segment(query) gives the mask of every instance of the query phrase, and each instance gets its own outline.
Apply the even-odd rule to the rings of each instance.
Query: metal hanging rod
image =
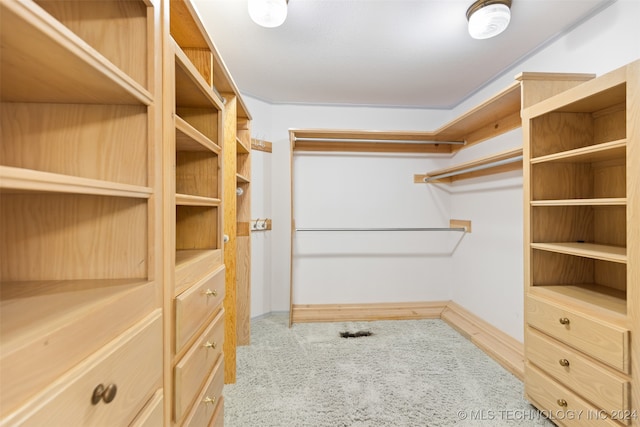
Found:
[[[515,157],[507,159],[497,161],[485,164],[467,168],[451,172],[431,176],[424,178],[424,182],[428,182],[462,174],[477,171],[520,161],[524,158],[520,155]]]
[[[367,232],[372,231],[451,231],[464,232],[468,231],[466,227],[431,227],[427,228],[418,227],[414,228],[296,228],[295,231],[301,231],[305,232],[310,231],[339,231],[337,232],[346,231],[363,231]]]
[[[413,140],[391,139],[364,139],[348,138],[316,137],[295,137],[294,142],[312,142],[317,141],[324,142],[329,141],[334,142],[357,143],[394,143],[417,144],[432,144],[461,145],[465,145],[466,141],[447,141],[425,140]]]

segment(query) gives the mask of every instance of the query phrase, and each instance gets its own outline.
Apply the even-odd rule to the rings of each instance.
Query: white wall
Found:
[[[520,341],[523,341],[523,216],[522,173],[513,173],[458,182],[452,189],[452,216],[473,220],[473,232],[457,250],[453,260],[452,288],[454,301]],[[454,115],[460,114],[512,83],[514,76],[524,71],[593,73],[600,75],[640,58],[640,0],[618,0],[571,32],[505,72],[502,76],[455,109]],[[454,162],[461,162],[521,145],[521,129],[460,152]]]
[[[253,132],[259,127],[273,143],[271,193],[274,228],[272,233],[270,291],[270,307],[261,306],[264,311],[286,311],[289,307],[289,268],[291,201],[289,197],[291,167],[288,134],[288,128],[328,128],[382,130],[432,130],[490,97],[511,83],[515,75],[522,71],[605,73],[640,57],[640,28],[637,24],[640,13],[640,0],[618,0],[570,32],[510,69],[451,111],[432,110],[280,105],[268,105],[247,97],[250,109],[254,117]],[[397,293],[388,293],[388,289],[368,288],[367,301],[395,298],[416,301],[443,296],[446,288],[450,298],[517,339],[522,339],[522,179],[520,171],[456,183],[439,190],[396,182],[395,203],[400,203],[403,211],[426,212],[423,225],[449,218],[472,219],[473,233],[464,236],[450,260],[450,282],[443,285],[443,268],[436,268],[436,281],[422,262],[399,256],[385,260],[384,266],[374,271],[381,275],[380,283],[398,279],[390,271],[401,272],[406,275],[402,282],[407,284]],[[353,268],[371,267],[374,256],[357,256],[344,260],[328,258],[334,276],[322,276],[316,259],[306,258],[302,267],[315,274],[306,287],[310,292],[296,292],[299,303],[346,302],[344,292],[329,295],[314,291],[334,279],[344,285],[346,279],[339,275]],[[519,130],[460,152],[451,162],[458,163],[522,144]],[[409,176],[429,170],[434,159],[397,158],[389,161],[385,183],[402,175]],[[332,163],[327,169],[343,170],[344,156],[333,159],[306,159],[293,166],[298,170],[300,166],[319,167],[315,162]],[[325,237],[301,241],[299,249],[317,251],[333,248],[333,242]],[[377,160],[361,155],[353,167],[364,174]],[[362,297],[364,279],[357,278],[359,302],[366,302]],[[449,215],[431,210],[432,206],[449,206]],[[401,226],[410,226],[414,218],[400,217]],[[256,126],[264,112],[270,123]],[[424,263],[432,266],[437,262],[425,256]],[[382,226],[383,217],[375,217],[377,226]],[[257,293],[258,282],[254,280],[252,293]],[[361,247],[349,247],[356,253],[362,253]],[[347,298],[354,301],[357,295],[351,294]],[[297,274],[304,272],[295,264]],[[345,193],[345,201],[354,200]],[[416,244],[405,240],[401,244]],[[352,240],[342,240],[345,245]]]

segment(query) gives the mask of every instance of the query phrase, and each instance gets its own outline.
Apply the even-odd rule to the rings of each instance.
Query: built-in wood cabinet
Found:
[[[528,398],[543,410],[578,410],[586,400],[594,411],[602,411],[629,424],[640,425],[639,368],[640,343],[634,337],[640,322],[640,222],[640,181],[640,106],[640,62],[635,62],[523,110],[525,191],[525,314],[526,390]]]
[[[235,347],[226,346],[229,313],[223,309],[228,289],[224,255],[224,187],[237,188],[236,178],[226,183],[222,174],[226,138],[249,139],[250,117],[222,61],[189,0],[137,0],[92,2],[81,0],[0,0],[0,259],[0,425],[132,425],[137,426],[222,424],[223,420],[223,388],[226,368],[231,365],[235,379]],[[224,122],[232,115],[233,130],[228,132]]]
[[[156,1],[111,2],[4,0],[0,4],[0,101],[0,403],[1,425],[128,425],[151,404],[154,396],[162,394],[162,284],[160,215],[161,202],[159,113],[161,102],[159,58],[156,53],[160,48],[160,4]]]

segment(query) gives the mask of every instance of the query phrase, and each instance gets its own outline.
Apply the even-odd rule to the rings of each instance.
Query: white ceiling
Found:
[[[243,93],[271,103],[390,106],[433,108],[452,108],[497,76],[555,38],[583,21],[612,0],[513,0],[511,24],[506,31],[493,39],[474,40],[467,34],[466,10],[474,0],[289,0],[288,17],[281,27],[268,29],[254,24],[248,16],[246,0],[194,0],[194,4],[237,85]]]

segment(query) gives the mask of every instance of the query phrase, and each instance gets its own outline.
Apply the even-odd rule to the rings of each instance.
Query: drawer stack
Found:
[[[640,425],[639,340],[634,336],[640,324],[640,241],[640,181],[640,137],[638,100],[640,95],[640,60],[542,101],[523,110],[525,223],[525,390],[528,398],[561,425]]]
[[[526,391],[528,398],[545,410],[564,418],[563,412],[569,411],[572,415],[582,413],[583,417],[573,420],[568,416],[562,421],[569,425],[574,421],[579,425],[617,425],[609,418],[617,418],[624,414],[630,414],[627,421],[631,421],[629,362],[629,331],[623,327],[597,319],[538,297],[529,296],[526,303],[526,316],[528,324],[526,328],[525,350],[527,359],[526,372]]]

